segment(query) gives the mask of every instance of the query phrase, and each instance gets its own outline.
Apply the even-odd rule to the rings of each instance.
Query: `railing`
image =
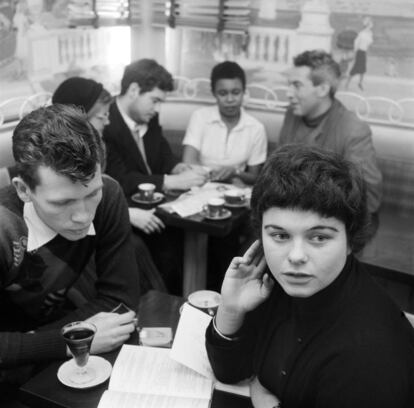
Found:
[[[362,119],[371,123],[390,125],[396,125],[414,128],[414,98],[405,98],[397,100],[378,96],[364,97],[358,94],[351,92],[339,91],[336,95],[338,99],[342,101],[348,109],[352,110]],[[284,86],[275,87],[271,89],[261,84],[252,83],[246,86],[246,95],[244,101],[245,107],[256,107],[278,111],[286,109],[289,103],[286,92],[288,87]],[[192,100],[199,102],[207,102],[211,103],[214,99],[211,93],[210,86],[210,80],[206,78],[197,78],[191,79],[184,77],[175,77],[176,88],[174,92],[170,95],[170,99],[174,98]]]
[[[217,62],[228,59],[236,61],[244,67],[258,67],[277,71],[285,69],[290,64],[295,53],[296,37],[296,31],[289,29],[281,29],[269,27],[250,26],[245,34],[237,33],[227,33],[224,42],[215,53],[214,58]]]
[[[339,91],[336,95],[348,108],[356,113],[361,119],[375,124],[396,125],[414,128],[414,98],[405,98],[397,100],[378,96],[367,97],[351,92]],[[283,86],[275,87],[271,89],[261,84],[252,83],[247,86],[244,101],[244,106],[279,111],[285,110],[288,105],[288,99],[286,95],[287,87]],[[49,104],[51,96],[50,92],[41,92],[30,96],[12,98],[0,103],[0,126],[7,119],[20,119],[27,113],[35,108]],[[176,76],[175,81],[175,91],[169,95],[169,100],[182,99],[210,103],[214,102],[210,87],[210,80],[206,78],[196,78],[192,79]]]
[[[256,26],[251,26],[249,29],[249,41],[245,56],[246,60],[252,64],[258,65],[266,67],[269,66],[273,68],[277,67],[282,69],[291,63],[295,51],[294,48],[296,34],[295,30],[282,29]]]
[[[54,29],[29,32],[27,40],[29,48],[28,65],[28,75],[32,80],[51,76],[58,73],[63,73],[77,69],[87,70],[92,67],[99,66],[109,66],[126,65],[130,60],[130,38],[129,27],[101,27],[97,29],[86,27],[73,29]]]
[[[28,96],[11,98],[0,103],[0,128],[4,122],[16,121],[19,120],[28,113],[33,110],[42,106],[45,106],[51,103],[51,98],[52,94],[49,92],[41,92]]]
[[[83,29],[68,29],[50,30],[32,33],[28,37],[29,50],[28,73],[30,77],[35,78],[53,75],[53,74],[65,72],[76,67],[88,68],[95,65],[104,64],[106,56],[106,49],[110,36],[110,31],[103,29],[98,30],[89,28]]]
[[[191,79],[180,76],[175,77],[175,91],[169,95],[169,99],[174,99],[174,98],[190,100],[200,102],[213,103],[214,99],[211,93],[210,80],[206,78],[197,78]],[[281,90],[285,91],[285,87],[270,89],[260,84],[252,84],[247,85],[244,101],[245,106],[257,106],[269,109],[284,109],[287,105],[287,101],[280,100],[278,95]]]

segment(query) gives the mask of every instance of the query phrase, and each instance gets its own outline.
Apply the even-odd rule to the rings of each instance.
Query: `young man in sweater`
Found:
[[[17,174],[12,180],[13,185],[0,190],[0,333],[0,389],[9,385],[16,373],[20,374],[27,365],[35,366],[48,360],[66,358],[67,350],[59,330],[70,321],[87,320],[96,325],[97,331],[91,347],[91,354],[107,352],[123,344],[134,330],[135,312],[117,314],[109,312],[121,302],[135,310],[139,300],[139,282],[137,266],[131,242],[131,234],[126,203],[118,183],[101,173],[104,151],[102,141],[94,127],[89,123],[85,114],[72,106],[54,105],[32,111],[18,124],[13,134],[13,152],[17,167]],[[83,273],[86,265],[92,260],[96,266],[96,296],[85,304],[69,294],[72,286]]]

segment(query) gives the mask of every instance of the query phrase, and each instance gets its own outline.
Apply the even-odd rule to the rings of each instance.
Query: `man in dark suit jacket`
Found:
[[[200,168],[195,169],[178,161],[173,155],[167,140],[163,137],[162,129],[158,121],[158,113],[160,105],[165,99],[166,93],[173,90],[173,79],[170,73],[155,61],[150,59],[143,59],[132,63],[126,67],[121,83],[121,93],[111,105],[109,118],[111,123],[104,129],[104,138],[107,148],[107,173],[117,180],[121,185],[127,197],[137,190],[137,185],[141,183],[152,183],[156,185],[157,190],[186,189],[204,184],[207,178],[207,172]]]
[[[155,61],[150,59],[143,59],[132,63],[126,67],[121,82],[121,93],[111,105],[109,115],[110,124],[104,129],[104,139],[107,149],[107,163],[106,172],[120,183],[127,198],[137,191],[137,186],[142,183],[153,183],[158,191],[165,190],[186,189],[204,184],[207,180],[208,173],[202,168],[181,163],[175,158],[158,122],[158,112],[161,104],[165,99],[166,93],[173,90],[173,79],[170,73]],[[171,292],[179,294],[181,289],[182,231],[170,228],[159,234],[143,234],[139,229],[134,229],[135,233],[140,234],[149,248],[157,266],[163,276],[168,288]]]

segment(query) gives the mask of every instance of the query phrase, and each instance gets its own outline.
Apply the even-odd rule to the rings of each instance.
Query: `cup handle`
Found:
[[[203,211],[204,212],[208,214],[209,213],[208,206],[209,205],[203,205],[202,209]]]

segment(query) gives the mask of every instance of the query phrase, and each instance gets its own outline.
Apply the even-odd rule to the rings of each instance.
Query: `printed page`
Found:
[[[157,395],[141,394],[113,391],[105,391],[99,403],[98,408],[178,408],[208,408],[210,404],[209,399],[198,399],[179,397],[163,396]]]
[[[248,380],[235,384],[225,384],[216,380],[209,361],[205,345],[205,333],[212,317],[186,303],[184,303],[176,333],[171,351],[171,358],[201,374],[208,378],[212,379],[215,383],[215,388],[227,392],[245,396],[250,396],[249,384]]]
[[[170,358],[170,350],[158,348],[128,345],[124,345],[121,350],[114,365],[109,385],[109,390],[138,393],[147,393],[159,395],[184,396],[194,398],[203,398],[210,399],[212,391],[212,381],[204,377]]]

